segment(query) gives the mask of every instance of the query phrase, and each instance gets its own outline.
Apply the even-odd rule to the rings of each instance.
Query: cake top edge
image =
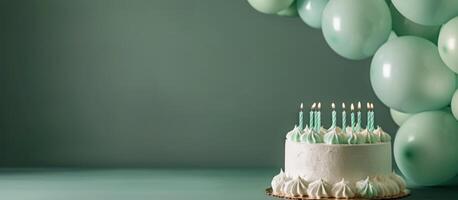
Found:
[[[293,129],[286,134],[286,140],[294,142],[313,144],[317,144],[340,145],[359,145],[366,144],[387,143],[391,143],[391,136],[387,133],[380,127],[374,130],[368,129],[356,129],[349,127],[343,129],[337,126],[332,127],[328,129],[325,129],[321,126],[319,130],[314,128],[309,128],[307,125],[304,129],[300,129],[297,125]]]
[[[344,143],[340,144],[336,144],[318,143],[310,143],[293,141],[286,139],[284,140],[287,142],[295,143],[298,145],[305,145],[314,146],[312,145],[321,146],[338,147],[350,147],[361,146],[361,147],[365,146],[369,146],[384,145],[391,144],[391,141],[386,142],[370,143],[352,144]]]

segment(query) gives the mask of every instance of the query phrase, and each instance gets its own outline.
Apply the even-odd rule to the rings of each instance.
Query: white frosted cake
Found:
[[[343,131],[333,123],[332,127],[327,130],[315,127],[303,129],[296,127],[286,135],[285,146],[285,157],[284,170],[274,177],[271,183],[273,195],[280,197],[309,199],[332,198],[351,198],[382,199],[397,198],[409,194],[404,179],[392,171],[391,142],[391,137],[379,127],[375,129],[370,125],[365,129],[358,128],[360,121],[358,125],[348,127]],[[317,121],[311,119],[312,123]]]

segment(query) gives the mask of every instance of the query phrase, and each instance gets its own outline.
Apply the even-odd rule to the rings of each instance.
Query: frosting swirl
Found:
[[[279,195],[282,194],[282,190],[286,180],[288,179],[286,175],[283,171],[282,169],[281,169],[279,174],[273,177],[272,182],[271,180],[271,185],[273,194]]]
[[[330,196],[328,192],[329,188],[329,186],[323,179],[319,179],[311,183],[310,184],[307,190],[307,193],[310,198],[315,198],[315,199],[323,197],[328,197]]]
[[[292,130],[287,133],[286,138],[291,141],[295,141],[299,142],[300,140],[301,131],[299,127],[295,125],[295,126]]]
[[[306,140],[307,133],[311,132],[313,130],[307,126],[309,125],[306,125],[306,126],[302,132],[302,134],[300,134],[300,142],[306,142],[307,138]]]
[[[372,198],[377,197],[378,193],[378,190],[375,184],[367,177],[365,180],[358,181],[356,184],[356,187],[358,192],[362,197],[367,198]]]
[[[374,129],[374,135],[375,135],[378,142],[390,142],[391,140],[391,136],[385,132],[384,132],[380,126],[379,125],[375,131]]]
[[[361,137],[357,135],[360,135],[358,134],[357,134],[351,130],[349,130],[349,131],[346,142],[348,144],[360,144],[361,142]]]
[[[371,144],[379,142],[377,140],[377,139],[374,134],[367,129],[364,130],[360,132],[360,136],[362,136],[362,140],[363,142],[361,143],[367,143]]]
[[[406,188],[406,183],[404,179],[402,177],[398,175],[393,171],[390,175],[391,180],[397,184],[400,191],[401,192],[405,192]]]
[[[299,176],[298,176],[284,183],[283,190],[284,194],[290,197],[301,197],[306,195],[307,187],[307,183],[304,179]]]
[[[323,136],[327,133],[327,130],[322,127],[320,127],[319,134]]]
[[[391,196],[390,191],[387,184],[386,184],[385,180],[381,179],[383,178],[379,176],[375,176],[373,180],[374,186],[375,184],[378,189],[378,193],[377,196],[380,197]]]
[[[331,128],[324,136],[324,143],[329,144],[340,144],[344,143],[345,139],[345,136],[339,132],[340,131],[336,128]]]
[[[333,197],[338,198],[353,198],[355,195],[350,186],[349,182],[348,182],[343,179],[341,181],[335,184],[331,190]]]
[[[400,189],[396,182],[395,181],[390,178],[392,177],[386,176],[382,176],[382,181],[383,179],[385,183],[389,192],[389,194],[387,195],[392,196],[400,193]]]
[[[323,140],[321,135],[312,130],[307,131],[309,132],[304,133],[302,137],[301,138],[302,142],[305,142],[311,144],[319,143],[323,143]]]

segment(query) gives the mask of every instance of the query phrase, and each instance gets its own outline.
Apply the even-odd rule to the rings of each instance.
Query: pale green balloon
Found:
[[[388,39],[389,40],[397,38],[399,36],[393,31],[391,31]]]
[[[267,14],[274,14],[280,12],[280,11],[288,8],[294,1],[295,0],[248,0],[248,3],[255,9],[260,12]]]
[[[458,74],[456,74],[456,89],[458,89]]]
[[[448,22],[444,25],[442,27],[440,31],[438,45],[439,52],[442,59],[447,66],[456,73],[458,73],[458,17],[455,17]]]
[[[295,3],[294,1],[289,7],[285,9],[278,12],[277,15],[282,16],[290,17],[294,17],[298,16],[297,5],[296,1]]]
[[[435,110],[440,109],[448,105],[455,90],[455,85],[456,79],[455,75],[442,61],[439,56],[436,46],[428,40],[414,36],[402,36],[389,41],[379,48],[372,60],[370,72],[370,81],[377,97],[387,106],[401,112],[412,113],[417,113],[422,111]]]
[[[397,125],[401,126],[407,119],[413,115],[414,114],[409,113],[405,113],[392,109],[390,109],[390,113],[393,120]]]
[[[297,0],[297,8],[300,18],[308,25],[314,28],[321,28],[321,24],[322,14],[325,7],[329,0]]]
[[[392,20],[392,28],[395,33],[399,36],[403,36],[410,35],[422,37],[429,40],[434,43],[436,44],[438,39],[439,32],[441,27],[440,25],[436,26],[427,26],[416,23],[406,18],[400,14],[396,8],[390,2],[389,7],[391,12]]]
[[[428,186],[437,185],[443,183],[452,178],[458,173],[458,156],[456,156],[458,152],[458,123],[451,113],[443,111],[428,111],[414,115],[404,122],[397,132],[394,144],[394,154],[397,165],[406,178],[414,182],[419,185]]]
[[[458,0],[392,0],[392,2],[396,8],[402,15],[416,23],[423,25],[435,26],[443,24],[452,18],[458,15]]]
[[[452,98],[451,105],[451,109],[454,116],[457,121],[458,119],[458,89],[457,89],[454,94]]]
[[[360,60],[372,56],[375,52],[383,43],[387,41],[391,31],[391,17],[389,9],[385,1],[363,0],[330,0],[323,11],[322,20],[322,32],[329,46],[338,54],[349,59]]]

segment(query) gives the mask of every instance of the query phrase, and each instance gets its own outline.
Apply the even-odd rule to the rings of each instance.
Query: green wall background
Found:
[[[5,0],[0,2],[0,164],[4,166],[147,167],[230,167],[283,166],[283,139],[286,132],[292,128],[297,118],[297,107],[301,101],[308,105],[314,101],[321,101],[328,106],[331,101],[375,101],[376,121],[393,134],[396,127],[389,116],[388,110],[376,99],[369,82],[369,60],[351,61],[340,57],[327,46],[320,31],[307,26],[297,18],[285,18],[261,14],[250,7],[245,0],[230,1],[224,0],[128,0]],[[324,119],[330,119],[330,112],[325,112]]]

